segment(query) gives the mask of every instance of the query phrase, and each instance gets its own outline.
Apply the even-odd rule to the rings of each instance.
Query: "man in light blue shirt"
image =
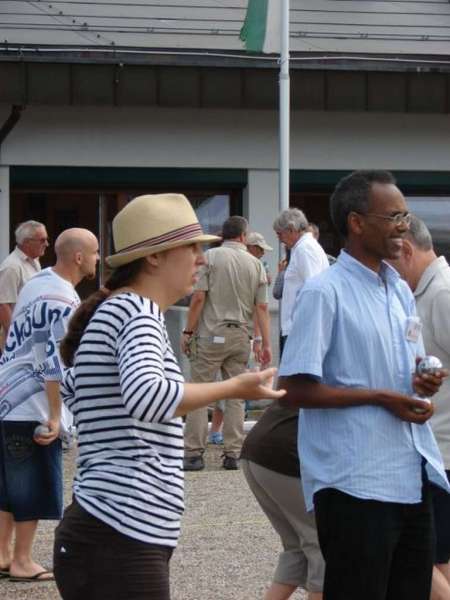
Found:
[[[359,171],[339,181],[331,200],[332,221],[347,242],[334,267],[307,281],[297,299],[293,325],[284,352],[280,370],[280,386],[289,390],[285,403],[302,407],[299,432],[299,450],[305,499],[309,508],[315,508],[320,544],[326,563],[324,594],[327,600],[426,600],[429,596],[433,558],[433,529],[428,486],[430,481],[449,490],[439,451],[428,423],[433,411],[431,403],[412,398],[413,391],[431,397],[438,389],[446,372],[435,376],[413,376],[417,357],[425,355],[413,297],[407,285],[384,260],[398,258],[410,218],[404,198],[389,172]]]

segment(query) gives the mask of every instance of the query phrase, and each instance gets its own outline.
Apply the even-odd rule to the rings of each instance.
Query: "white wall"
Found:
[[[275,250],[268,258],[274,272],[279,248],[270,225],[278,212],[278,120],[276,111],[223,110],[151,108],[27,107],[21,119],[2,145],[0,173],[2,193],[0,203],[0,256],[8,249],[9,195],[8,165],[73,166],[216,168],[248,169],[248,188],[245,196],[249,220],[252,228],[262,233]],[[310,112],[293,112],[291,122],[291,169],[334,169],[385,168],[396,170],[450,170],[450,118],[446,115]],[[9,114],[9,107],[2,105],[0,109],[1,119]]]
[[[197,109],[93,108],[68,107],[64,108],[28,107],[20,121],[5,141],[2,150],[2,165],[127,166],[276,169],[278,164],[277,115],[274,111],[216,110]],[[330,169],[385,168],[401,170],[450,170],[448,143],[450,136],[450,118],[446,115],[310,112],[293,112],[291,124],[291,169]]]
[[[9,176],[9,168],[4,166],[0,166],[0,262],[9,254],[9,230],[10,208]]]

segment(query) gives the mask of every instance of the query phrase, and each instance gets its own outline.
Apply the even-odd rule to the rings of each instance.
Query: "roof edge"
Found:
[[[273,69],[278,68],[279,58],[275,55],[255,55],[234,51],[211,51],[202,49],[192,50],[167,48],[163,49],[139,49],[131,47],[102,47],[70,46],[66,47],[0,44],[0,61],[7,62],[73,63],[84,64],[118,64],[162,66],[179,66],[253,68]],[[290,70],[324,70],[391,71],[450,72],[450,56],[442,55],[419,55],[324,52],[291,52]]]

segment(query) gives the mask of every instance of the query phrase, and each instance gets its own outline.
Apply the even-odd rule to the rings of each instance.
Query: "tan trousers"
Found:
[[[273,579],[274,582],[306,588],[310,592],[323,592],[325,565],[319,545],[314,513],[307,513],[300,478],[288,476],[268,469],[253,462],[242,459],[241,465],[248,484],[261,507],[271,522],[281,539],[283,549],[279,556],[278,563]]]
[[[196,338],[191,353],[191,378],[193,382],[215,382],[219,373],[224,380],[245,372],[248,363],[250,352],[250,339],[246,328],[228,327],[222,326],[216,333],[215,338]],[[224,447],[225,455],[239,458],[244,436],[244,401],[240,399],[227,399],[225,406],[223,427]],[[203,454],[207,445],[208,425],[207,406],[188,413],[185,425],[185,456],[195,456]],[[224,338],[224,343],[214,343],[214,339],[221,341],[220,338]]]

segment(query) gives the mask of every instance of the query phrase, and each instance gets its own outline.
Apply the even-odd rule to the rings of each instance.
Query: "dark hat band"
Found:
[[[197,222],[168,232],[162,235],[144,240],[140,242],[121,249],[116,252],[116,254],[120,254],[140,249],[141,248],[146,248],[163,244],[169,242],[174,242],[185,239],[188,240],[203,234],[201,225]]]

